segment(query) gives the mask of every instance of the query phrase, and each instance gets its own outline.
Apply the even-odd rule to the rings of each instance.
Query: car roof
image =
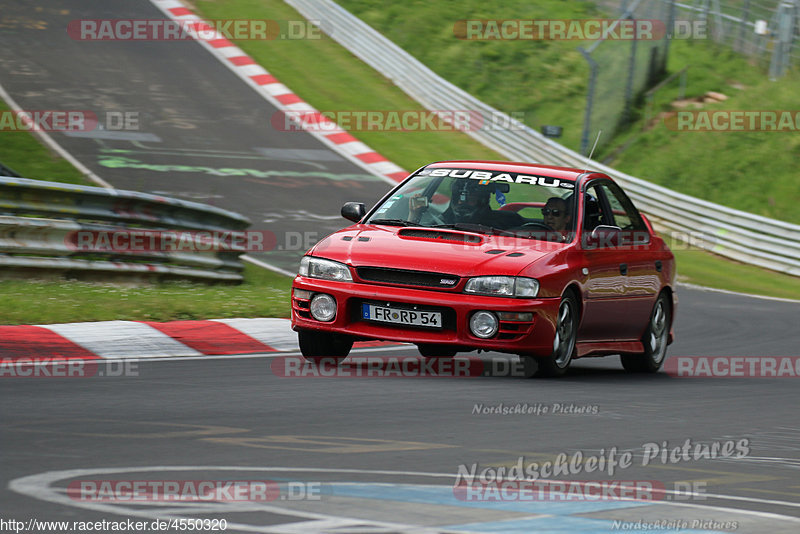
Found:
[[[564,179],[571,180],[575,180],[581,175],[586,173],[595,174],[595,172],[582,169],[520,162],[473,160],[449,160],[429,164],[424,168],[467,168],[481,170],[488,170],[513,173],[522,173]]]

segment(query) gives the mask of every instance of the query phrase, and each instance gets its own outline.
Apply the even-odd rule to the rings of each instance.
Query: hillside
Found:
[[[340,0],[340,4],[364,20],[448,80],[486,102],[506,112],[522,112],[527,124],[538,129],[543,123],[564,126],[564,136],[558,141],[573,149],[578,149],[586,97],[588,66],[576,48],[583,43],[572,41],[541,41],[519,40],[468,41],[454,37],[454,22],[465,19],[558,19],[602,17],[603,13],[591,2],[536,1],[512,0],[488,7],[480,0],[463,0],[457,3],[395,2],[388,0]],[[644,114],[640,107],[633,123],[594,157],[620,170],[691,195],[773,218],[800,223],[800,188],[795,163],[800,155],[800,118],[795,131],[771,132],[687,132],[670,130],[660,120],[643,132]],[[705,105],[705,109],[742,110],[797,110],[800,76],[795,72],[776,82],[769,81],[762,66],[752,64],[746,58],[706,41],[675,40],[670,43],[669,72],[675,72],[688,65],[687,97],[697,98],[712,90],[729,96],[724,103]],[[669,102],[678,98],[678,82],[669,85],[658,94],[659,112],[672,111]]]

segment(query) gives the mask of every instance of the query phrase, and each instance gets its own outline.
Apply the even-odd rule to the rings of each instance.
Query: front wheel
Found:
[[[334,333],[305,330],[300,330],[298,333],[298,340],[301,352],[305,359],[313,363],[320,363],[326,360],[333,360],[337,363],[346,358],[352,348],[353,342],[352,338]]]
[[[537,369],[535,376],[540,377],[557,377],[565,374],[576,351],[576,344],[579,319],[578,302],[572,293],[567,293],[562,298],[560,303],[557,317],[556,330],[553,343],[553,352],[549,357],[536,357]]]
[[[640,373],[656,373],[662,365],[665,358],[669,335],[669,330],[671,322],[671,311],[667,293],[661,293],[658,298],[653,308],[647,328],[642,339],[644,354],[621,355],[621,363],[626,371]]]

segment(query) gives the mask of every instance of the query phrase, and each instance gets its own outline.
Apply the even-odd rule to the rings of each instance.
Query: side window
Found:
[[[629,229],[631,226],[631,218],[616,195],[606,186],[602,186],[606,192],[606,197],[608,201],[611,212],[610,216],[614,221],[613,225],[621,228],[622,229]]]
[[[607,225],[619,227],[621,231],[618,238],[618,245],[643,245],[649,242],[650,235],[643,220],[630,200],[620,187],[613,183],[607,182],[598,184],[598,192],[605,198],[604,219],[609,222],[602,222]]]
[[[647,231],[644,223],[637,211],[629,199],[616,184],[605,183],[599,186],[603,189],[611,211],[610,217],[614,221],[609,223],[624,230]]]

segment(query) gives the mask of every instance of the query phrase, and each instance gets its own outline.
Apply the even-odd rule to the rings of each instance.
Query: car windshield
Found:
[[[520,173],[460,168],[423,169],[379,205],[366,223],[399,226],[422,226],[454,229],[482,233],[488,233],[563,242],[569,239],[574,228],[574,181]]]

